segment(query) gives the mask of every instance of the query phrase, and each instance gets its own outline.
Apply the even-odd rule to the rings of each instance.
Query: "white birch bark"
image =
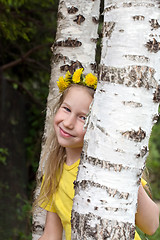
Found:
[[[95,56],[96,44],[98,36],[97,34],[99,14],[99,8],[100,2],[99,0],[95,1],[68,0],[65,1],[61,0],[59,1],[58,18],[58,24],[57,29],[56,40],[52,48],[53,53],[53,57],[51,65],[51,76],[47,108],[45,127],[44,134],[44,142],[42,145],[41,160],[44,153],[49,152],[48,148],[45,144],[45,139],[49,138],[50,131],[53,126],[52,122],[51,109],[57,97],[58,91],[56,84],[56,82],[61,75],[65,75],[67,70],[74,71],[78,67],[84,67],[86,73],[96,71]],[[42,212],[35,212],[33,219],[33,230],[32,239],[35,240],[39,239],[43,232],[46,212],[44,211]],[[37,186],[36,195],[40,194],[39,193],[40,186]],[[39,167],[38,174],[39,179],[41,175],[41,171]]]
[[[105,0],[103,40],[100,78],[91,113],[87,131],[77,180],[75,183],[75,189],[76,193],[72,211],[72,240],[111,239],[131,240],[134,239],[135,227],[135,217],[137,202],[137,195],[141,177],[148,151],[148,143],[153,124],[157,119],[158,107],[160,100],[160,35],[160,14],[159,1],[139,0]]]

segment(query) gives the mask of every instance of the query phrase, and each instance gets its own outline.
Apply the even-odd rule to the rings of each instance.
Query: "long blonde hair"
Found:
[[[56,133],[55,135],[54,127],[52,127],[49,135],[45,142],[45,147],[43,156],[42,156],[40,168],[42,169],[44,163],[44,176],[41,170],[41,172],[43,176],[39,177],[37,177],[37,185],[41,185],[41,192],[33,204],[33,207],[35,210],[38,205],[42,206],[41,205],[45,202],[46,206],[50,199],[56,191],[58,187],[60,179],[62,174],[64,162],[66,161],[66,152],[65,148],[60,145],[57,140]],[[57,101],[54,105],[52,111],[52,115],[51,124],[53,124],[53,120],[55,115],[63,102],[64,99],[68,92],[71,87],[77,87],[86,88],[91,96],[94,97],[94,90],[85,86],[74,84],[69,87],[59,96]],[[43,177],[42,185],[40,179],[42,180]]]

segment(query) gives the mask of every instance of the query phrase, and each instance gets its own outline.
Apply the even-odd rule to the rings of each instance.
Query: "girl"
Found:
[[[81,153],[83,145],[83,141],[86,130],[84,130],[84,125],[86,117],[89,111],[89,107],[92,101],[97,84],[97,78],[90,73],[84,77],[82,68],[75,71],[72,76],[68,71],[65,78],[61,77],[59,78],[58,85],[59,89],[62,94],[58,103],[55,109],[55,114],[53,124],[54,125],[52,137],[54,141],[51,145],[53,149],[47,159],[45,167],[45,175],[42,182],[41,193],[37,201],[41,207],[47,210],[45,229],[43,235],[39,240],[62,240],[62,233],[64,228],[66,240],[71,240],[71,213],[74,194],[74,190],[73,183],[76,178]],[[136,216],[136,224],[142,231],[148,234],[153,234],[157,229],[159,222],[159,215],[157,206],[155,204],[148,196],[141,185],[139,188],[138,201],[138,210]],[[136,232],[135,238],[136,240],[140,239]],[[47,141],[51,143],[51,139]]]

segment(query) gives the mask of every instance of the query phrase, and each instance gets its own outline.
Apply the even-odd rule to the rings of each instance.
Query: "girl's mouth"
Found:
[[[60,132],[63,137],[74,137],[72,135],[65,131],[60,127]]]

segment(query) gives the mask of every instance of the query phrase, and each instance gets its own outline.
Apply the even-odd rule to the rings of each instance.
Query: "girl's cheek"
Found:
[[[83,138],[84,137],[86,133],[86,129],[85,129],[83,124],[82,133]]]

